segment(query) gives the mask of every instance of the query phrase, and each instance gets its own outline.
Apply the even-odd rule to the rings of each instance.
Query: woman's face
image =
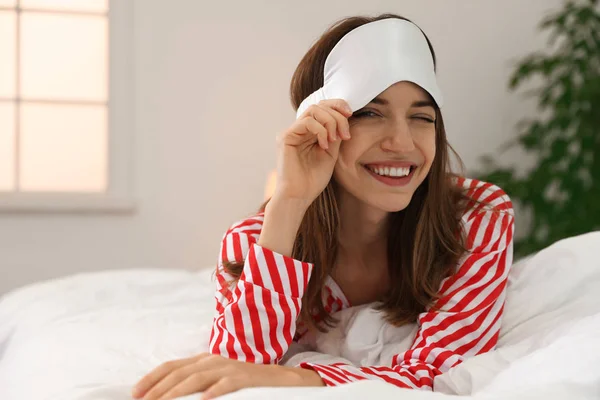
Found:
[[[435,123],[436,113],[432,101],[426,92],[418,86],[410,82],[403,81],[392,85],[361,109],[355,112],[349,120],[350,124],[351,140],[342,142],[337,163],[334,170],[334,178],[340,187],[342,196],[349,195],[369,206],[388,212],[395,212],[406,208],[410,202],[413,194],[426,177],[430,169],[436,153],[435,140]]]

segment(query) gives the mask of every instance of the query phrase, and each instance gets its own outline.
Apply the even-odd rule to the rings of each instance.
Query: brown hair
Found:
[[[379,307],[388,321],[396,325],[415,321],[418,315],[431,305],[437,296],[442,280],[453,272],[453,268],[464,251],[460,219],[466,198],[462,190],[453,183],[449,152],[455,154],[462,168],[462,163],[448,142],[440,109],[436,105],[436,154],[428,176],[415,192],[409,205],[404,210],[392,213],[387,246],[389,276],[393,283]],[[292,257],[315,265],[307,290],[303,298],[301,317],[312,328],[325,329],[324,325],[332,327],[335,321],[324,307],[322,294],[326,280],[333,268],[338,248],[337,236],[340,224],[335,192],[335,182],[333,179],[307,210],[297,234],[292,253]],[[304,99],[323,85],[324,64],[329,53],[340,39],[354,29],[364,24],[388,18],[408,19],[394,14],[384,14],[374,17],[353,17],[342,19],[330,27],[313,45],[301,60],[292,78],[290,88],[291,102],[296,110]],[[235,277],[240,277],[243,263],[232,263],[224,266],[228,273]],[[435,64],[435,53],[428,38],[427,40]]]

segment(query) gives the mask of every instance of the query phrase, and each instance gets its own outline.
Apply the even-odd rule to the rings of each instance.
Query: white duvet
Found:
[[[82,274],[30,285],[7,294],[0,301],[0,400],[128,400],[131,387],[140,377],[162,362],[206,351],[213,314],[213,284],[211,271],[189,272],[181,270],[136,269]],[[450,399],[460,395],[475,399],[600,399],[600,255],[600,232],[564,240],[530,258],[513,266],[498,350],[468,360],[435,380],[435,393],[397,388],[381,382],[360,382],[333,388],[260,388],[244,390],[225,397],[229,400],[283,398],[287,400],[305,398],[318,399]]]

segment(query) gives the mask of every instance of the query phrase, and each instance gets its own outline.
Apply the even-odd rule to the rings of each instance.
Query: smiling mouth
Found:
[[[402,187],[407,185],[411,182],[417,168],[417,165],[406,163],[405,165],[392,167],[390,166],[370,164],[364,165],[362,166],[368,174],[377,181],[389,187]]]
[[[375,174],[385,177],[398,178],[402,178],[410,175],[412,171],[417,167],[413,165],[404,167],[395,167],[364,165],[364,167]]]

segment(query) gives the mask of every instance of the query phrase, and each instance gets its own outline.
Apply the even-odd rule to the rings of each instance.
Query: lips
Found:
[[[364,164],[364,167],[373,172],[377,174],[382,176],[395,177],[400,177],[407,176],[412,170],[416,168],[417,164],[413,162],[409,161],[386,161],[384,162],[377,162]]]
[[[388,162],[381,162],[365,164],[363,166],[370,175],[378,181],[389,186],[405,186],[411,181],[418,164],[408,161],[390,161]]]
[[[368,167],[393,167],[397,168],[404,167],[402,168],[409,167],[416,167],[417,163],[410,161],[384,161],[380,162],[375,162],[362,164]]]
[[[365,167],[375,173],[382,176],[397,177],[403,177],[409,175],[410,171],[411,171],[411,167],[394,167],[374,166],[370,165]]]

